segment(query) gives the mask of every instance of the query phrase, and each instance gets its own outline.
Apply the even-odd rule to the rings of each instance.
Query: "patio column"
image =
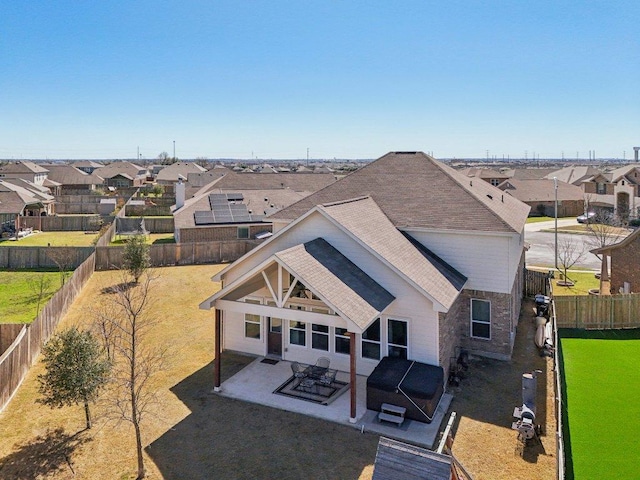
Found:
[[[350,414],[349,423],[356,423],[357,405],[357,399],[356,390],[357,386],[356,367],[356,334],[353,332],[349,332],[350,344]]]
[[[221,383],[221,310],[215,308],[215,334],[214,332],[215,339],[214,356],[215,354],[214,363],[214,392],[219,392]]]

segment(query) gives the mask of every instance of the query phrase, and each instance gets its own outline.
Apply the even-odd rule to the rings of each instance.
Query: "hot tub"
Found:
[[[367,380],[367,409],[380,411],[383,403],[401,406],[406,408],[405,418],[427,423],[431,422],[438,404],[443,393],[444,377],[444,371],[442,367],[404,359],[384,357],[376,367]]]

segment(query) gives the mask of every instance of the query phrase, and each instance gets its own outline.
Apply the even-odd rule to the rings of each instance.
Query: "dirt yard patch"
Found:
[[[172,354],[166,367],[156,379],[159,405],[154,416],[149,416],[143,432],[148,478],[174,480],[205,479],[334,479],[371,480],[378,438],[372,434],[361,434],[356,429],[300,415],[225,398],[210,393],[213,381],[213,312],[198,310],[198,303],[220,288],[208,279],[223,267],[210,265],[158,269],[156,313],[159,322],[153,331],[153,343],[169,346]],[[452,407],[459,415],[454,452],[476,479],[553,479],[555,452],[553,405],[545,402],[544,395],[552,391],[552,377],[546,361],[528,347],[533,344],[532,317],[528,311],[521,320],[513,362],[481,360],[472,362],[467,377],[456,390]],[[32,369],[14,399],[0,417],[0,479],[135,479],[135,457],[133,432],[128,424],[117,424],[107,418],[103,405],[95,406],[95,428],[85,432],[82,408],[77,407],[52,410],[34,402],[37,396],[36,376],[43,371],[39,362]],[[510,429],[512,408],[521,403],[520,375],[537,368],[544,370],[538,385],[539,403],[537,416],[546,420],[547,435],[543,437],[541,446],[527,451],[524,458],[515,455],[516,433]],[[91,308],[109,287],[120,282],[119,272],[97,272],[92,277],[60,326],[87,324],[91,321]],[[246,365],[250,358],[223,353],[223,380]]]

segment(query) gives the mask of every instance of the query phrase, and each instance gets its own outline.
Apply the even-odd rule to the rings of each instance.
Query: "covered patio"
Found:
[[[357,410],[360,415],[353,424],[350,420],[350,392],[341,393],[337,398],[326,405],[279,394],[273,392],[292,376],[291,362],[281,360],[274,364],[272,362],[264,363],[264,357],[257,357],[242,370],[221,384],[218,394],[227,397],[311,416],[345,425],[349,425],[362,431],[378,434],[430,448],[439,440],[440,427],[453,397],[449,394],[444,394],[437,409],[434,420],[429,424],[407,419],[401,426],[376,420],[378,412],[366,410],[366,376],[356,375]],[[349,383],[350,377],[349,372],[337,371],[336,380]]]

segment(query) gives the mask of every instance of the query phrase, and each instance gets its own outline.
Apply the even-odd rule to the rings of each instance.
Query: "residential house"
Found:
[[[612,170],[609,172],[599,172],[590,178],[583,181],[583,188],[586,199],[590,205],[603,207],[612,209],[614,214],[622,221],[625,222],[632,218],[638,218],[640,215],[640,167],[636,165],[629,165]]]
[[[39,216],[50,215],[54,213],[55,202],[53,196],[48,194],[43,186],[28,185],[29,182],[23,185],[19,184],[27,181],[20,179],[11,179],[11,181],[7,180],[0,180],[0,233],[4,236],[10,236],[20,229],[20,217],[25,216]]]
[[[55,181],[61,185],[60,194],[79,193],[92,193],[96,188],[104,183],[104,179],[94,174],[90,174],[77,168],[75,165],[61,164],[46,164],[49,179]]]
[[[640,228],[638,228],[629,235],[619,242],[614,244],[594,249],[591,252],[602,257],[601,278],[601,285],[600,292],[605,295],[614,294],[640,293]],[[609,280],[610,291],[604,291],[604,287]],[[610,277],[607,269],[610,263]]]
[[[74,161],[73,164],[74,167],[88,174],[92,174],[96,169],[104,166],[104,164],[95,162],[90,160],[85,160],[83,161]]]
[[[155,180],[159,185],[168,186],[172,189],[175,184],[181,179],[186,182],[189,174],[206,172],[206,169],[193,162],[176,162],[169,165],[163,166],[163,168],[159,170],[155,178]]]
[[[18,178],[27,180],[38,185],[44,185],[48,171],[47,169],[30,161],[22,161],[18,162],[13,162],[0,166],[0,179],[13,179]]]
[[[558,170],[551,171],[544,177],[551,180],[555,178],[559,181],[581,187],[582,188],[584,182],[589,180],[600,173],[600,170],[593,166],[575,165],[571,165]]]
[[[460,170],[460,172],[468,177],[472,177],[481,179],[489,183],[494,186],[498,186],[504,181],[512,177],[513,175],[513,170],[507,169],[501,170],[497,170],[489,168],[470,167],[465,169]]]
[[[95,169],[93,173],[98,176],[104,179],[104,185],[108,187],[121,188],[136,187],[143,186],[147,179],[148,171],[146,167],[139,166],[127,161],[117,161]]]
[[[510,359],[521,304],[524,263],[524,226],[530,207],[483,181],[467,177],[421,152],[392,152],[267,218],[273,222],[274,235],[213,277],[222,282],[222,289],[202,303],[200,308],[216,310],[217,351],[225,349],[313,364],[319,356],[329,357],[333,368],[350,372],[351,386],[355,385],[356,374],[369,376],[384,356],[405,358],[447,369],[460,350],[501,359]],[[356,398],[352,388],[350,419],[355,422]]]
[[[557,213],[559,217],[577,216],[584,213],[584,197],[582,189],[580,187],[560,181],[557,182],[557,189],[554,180],[545,179],[533,180],[519,180],[512,178],[501,183],[498,188],[531,207],[531,212],[543,216],[554,216],[557,201]]]
[[[292,204],[335,181],[332,175],[281,174],[265,175],[258,173],[236,173],[224,168],[214,168],[207,172],[189,174],[187,183],[176,185],[176,206],[173,212],[176,241],[180,243],[245,239],[255,239],[257,235],[271,232],[271,223],[264,220],[265,216]],[[222,194],[226,200],[230,213],[232,209],[238,214],[234,216],[224,215],[214,215],[216,201],[220,210]],[[188,190],[193,197],[187,196]]]

